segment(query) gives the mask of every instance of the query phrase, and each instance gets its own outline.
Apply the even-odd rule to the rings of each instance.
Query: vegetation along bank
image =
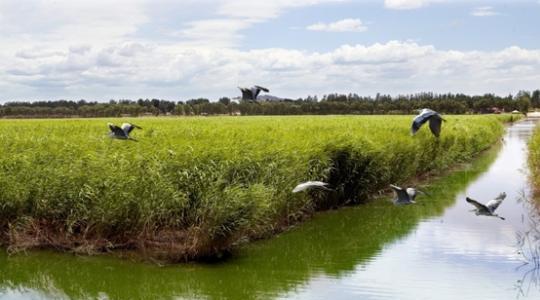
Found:
[[[470,115],[466,116],[445,116],[441,138],[434,138],[426,127],[413,137],[409,136],[412,116],[344,116],[212,118],[147,118],[129,120],[144,128],[133,133],[138,142],[115,140],[107,137],[107,122],[121,122],[126,120],[97,119],[43,120],[0,120],[0,242],[11,251],[32,248],[51,248],[88,253],[118,250],[134,250],[148,257],[174,261],[181,261],[219,255],[248,240],[265,237],[280,231],[320,210],[364,202],[391,183],[402,183],[426,172],[441,171],[457,163],[466,161],[499,140],[504,130],[503,122],[510,121],[517,116],[503,115]],[[329,183],[335,191],[314,191],[296,194],[291,193],[292,187],[305,180],[321,180]]]

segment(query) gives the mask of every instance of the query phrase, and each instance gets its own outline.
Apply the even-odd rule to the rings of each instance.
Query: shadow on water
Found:
[[[0,251],[0,299],[45,298],[94,298],[127,299],[148,298],[153,299],[178,297],[197,298],[233,298],[237,299],[286,296],[305,286],[313,278],[320,275],[332,278],[341,278],[373,260],[387,246],[411,233],[420,221],[441,215],[447,207],[453,204],[457,196],[471,182],[486,170],[496,157],[500,147],[495,147],[481,155],[477,160],[443,178],[435,180],[427,189],[431,196],[420,198],[416,206],[394,207],[388,199],[381,199],[362,205],[319,214],[312,220],[288,232],[271,239],[244,246],[230,259],[225,262],[213,264],[190,264],[162,267],[116,259],[111,257],[78,257],[70,255],[46,252],[34,252],[8,257],[4,251]]]

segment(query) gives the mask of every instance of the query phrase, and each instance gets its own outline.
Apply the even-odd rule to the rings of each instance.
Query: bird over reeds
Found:
[[[108,123],[109,129],[111,130],[109,134],[109,137],[116,139],[130,140],[137,141],[129,136],[132,131],[136,128],[138,129],[142,129],[141,127],[131,123],[123,123],[120,127],[112,123]]]

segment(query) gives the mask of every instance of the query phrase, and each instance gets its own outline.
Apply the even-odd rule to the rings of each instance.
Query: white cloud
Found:
[[[491,6],[484,6],[480,7],[475,7],[471,13],[472,16],[479,17],[486,17],[499,15],[499,13],[495,11],[493,7]]]
[[[0,4],[0,84],[2,90],[0,101],[62,98],[106,100],[112,98],[158,97],[172,99],[181,99],[200,96],[212,98],[237,95],[236,85],[266,84],[278,96],[293,97],[334,92],[358,92],[362,94],[387,93],[406,93],[424,90],[478,93],[489,92],[504,94],[522,89],[535,88],[540,80],[540,51],[515,47],[494,51],[468,51],[440,50],[432,45],[424,45],[409,41],[394,41],[364,45],[345,45],[323,52],[276,48],[241,50],[238,45],[252,41],[243,41],[243,31],[256,24],[276,18],[287,10],[305,6],[332,3],[340,0],[261,1],[257,0],[184,0],[180,2],[171,0],[120,0],[112,2],[104,0],[85,1],[3,0]],[[160,20],[163,9],[173,16],[204,1],[204,17]],[[316,26],[321,30],[363,30],[364,24],[355,18]],[[412,8],[444,0],[390,1],[384,3],[397,8]],[[152,22],[170,25],[156,38],[153,31],[143,34],[146,24]]]
[[[274,48],[245,51],[221,48],[206,48],[169,44],[147,44],[135,42],[128,42],[102,47],[52,47],[43,49],[32,56],[9,53],[0,51],[0,78],[3,88],[2,100],[31,99],[85,98],[94,99],[154,97],[181,99],[199,96],[213,98],[221,96],[236,96],[236,85],[257,83],[269,87],[275,95],[293,97],[334,92],[358,92],[362,94],[372,94],[379,92],[395,94],[421,91],[481,93],[490,92],[505,94],[535,87],[540,80],[540,50],[530,50],[517,47],[511,47],[497,51],[469,51],[439,50],[431,45],[422,45],[412,42],[391,41],[369,45],[345,45],[324,53]]]
[[[55,1],[37,0],[20,1],[12,0],[2,0],[0,4],[0,34],[2,41],[9,41],[9,43],[1,43],[5,46],[12,46],[16,49],[22,45],[34,44],[44,42],[64,45],[68,43],[102,43],[116,41],[134,33],[140,25],[148,21],[144,11],[144,0],[120,0],[112,2],[107,0],[81,1],[59,0]]]
[[[400,10],[415,9],[420,8],[429,4],[433,2],[440,2],[436,0],[385,0],[384,3],[385,7],[391,9],[402,9]]]
[[[255,19],[256,20],[276,18],[278,16],[286,9],[310,6],[327,3],[343,2],[347,0],[297,0],[293,1],[287,0],[275,0],[271,1],[263,0],[219,0],[218,11],[220,15],[239,18]]]
[[[309,6],[328,3],[342,2],[346,0],[299,0],[295,1],[283,0],[276,0],[272,1],[262,0],[218,0],[211,6],[215,7],[215,17],[195,21],[186,23],[187,28],[172,34],[188,40],[187,44],[191,45],[219,47],[233,47],[239,43],[243,37],[239,32],[256,24],[276,18],[287,9]]]
[[[330,23],[324,23],[320,22],[307,26],[306,29],[314,31],[338,32],[362,32],[367,30],[367,28],[360,19],[353,19],[349,18]]]

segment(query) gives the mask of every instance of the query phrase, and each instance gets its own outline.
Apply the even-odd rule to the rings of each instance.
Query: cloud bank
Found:
[[[129,42],[103,47],[95,47],[88,45],[75,45],[68,48],[46,48],[21,50],[13,55],[2,53],[0,57],[0,80],[3,86],[3,100],[30,98],[35,99],[53,97],[100,99],[119,98],[156,97],[170,98],[235,96],[237,85],[261,84],[269,87],[278,95],[293,97],[334,92],[356,92],[362,94],[371,94],[379,92],[396,94],[423,91],[482,93],[493,92],[504,94],[534,87],[540,80],[540,50],[530,50],[517,47],[510,47],[496,52],[439,50],[435,46],[399,41],[366,45],[344,45],[327,52],[311,52],[278,48],[243,51],[231,49],[190,48],[182,46],[150,44]]]
[[[124,98],[155,97],[177,100],[195,97],[217,98],[221,96],[237,96],[236,86],[258,84],[271,88],[273,94],[284,97],[296,97],[334,92],[367,94],[384,93],[396,94],[422,91],[475,93],[494,92],[500,94],[514,93],[519,90],[535,88],[540,80],[540,51],[515,46],[493,51],[465,51],[437,49],[434,45],[398,40],[364,44],[345,44],[321,51],[280,48],[239,48],[246,30],[260,23],[275,19],[288,10],[319,5],[332,5],[347,1],[333,0],[266,1],[258,0],[156,0],[80,1],[58,0],[54,2],[39,0],[18,1],[5,0],[0,2],[0,100],[76,99],[101,100]],[[359,18],[351,18],[330,22],[321,22],[310,25],[307,29],[328,32],[323,36],[337,35],[341,32],[360,32],[368,29]],[[414,9],[444,0],[385,0],[386,7],[394,9]],[[203,8],[202,12],[192,10]]]
[[[367,28],[360,19],[353,19],[349,18],[330,23],[326,23],[320,22],[307,26],[307,29],[313,31],[339,32],[362,32],[367,30]]]

